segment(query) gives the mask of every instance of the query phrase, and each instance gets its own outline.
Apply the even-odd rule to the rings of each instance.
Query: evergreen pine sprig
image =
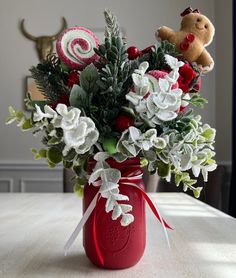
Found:
[[[106,137],[111,134],[115,120],[120,112],[122,105],[124,105],[126,101],[125,96],[132,84],[130,63],[125,45],[121,37],[120,29],[115,16],[110,11],[106,10],[104,13],[107,26],[106,25],[105,40],[104,44],[99,45],[98,49],[93,50],[100,56],[100,60],[98,66],[100,69],[99,74],[99,78],[96,83],[99,87],[99,94],[95,95],[93,101],[97,105],[98,109],[96,114],[96,118],[99,119],[99,127],[98,127],[101,137],[101,139]]]
[[[105,9],[104,14],[105,19],[106,23],[105,32],[105,37],[108,38],[120,36],[120,29],[119,24],[116,17],[109,9]]]
[[[176,51],[175,46],[175,45],[167,41],[161,41],[161,43],[157,45],[153,46],[151,53],[144,54],[144,55],[140,57],[139,62],[148,61],[149,63],[149,70],[162,70],[165,68],[169,68],[168,64],[166,63],[165,54],[168,54],[174,57],[177,57],[182,55],[180,53]]]
[[[32,67],[30,70],[32,78],[34,79],[38,88],[50,103],[54,103],[55,102],[59,99],[62,94],[68,94],[69,90],[67,86],[65,85],[66,81],[66,74],[63,72],[59,63],[54,63],[50,58],[47,60],[45,60],[40,63],[35,67]]]

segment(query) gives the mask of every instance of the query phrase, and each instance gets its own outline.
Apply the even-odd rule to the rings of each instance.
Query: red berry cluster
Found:
[[[73,71],[69,73],[67,82],[67,86],[70,88],[74,87],[73,86],[73,85],[78,84],[79,84],[80,80],[80,76],[78,72],[79,71]]]
[[[140,51],[136,46],[131,46],[127,49],[128,57],[130,60],[134,60],[139,57],[143,55],[143,54],[150,53],[151,49],[152,49],[153,45],[150,46]]]
[[[117,118],[115,122],[115,129],[120,132],[122,132],[127,129],[131,126],[135,125],[134,124],[134,119],[130,116],[122,114],[120,114]]]
[[[62,94],[64,95],[61,95],[60,99],[59,99],[54,103],[50,104],[50,107],[55,110],[57,106],[59,103],[64,104],[67,106],[70,106],[69,97],[70,96],[66,94]]]

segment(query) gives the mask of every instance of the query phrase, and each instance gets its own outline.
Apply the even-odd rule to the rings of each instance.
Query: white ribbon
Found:
[[[93,211],[96,205],[96,203],[98,196],[100,192],[98,191],[97,193],[91,202],[84,214],[82,218],[71,235],[64,247],[64,254],[66,257],[68,253],[70,248],[78,236],[83,227],[87,221],[89,217]]]
[[[75,229],[69,238],[64,247],[64,254],[66,257],[72,245],[78,236],[80,232],[90,216],[96,206],[96,202],[99,194],[100,194],[100,191],[98,191],[88,207],[84,214],[82,218],[79,222]],[[126,185],[130,185],[139,189],[140,189],[137,185],[131,182],[122,182],[122,180],[130,180],[130,181],[142,178],[142,174],[136,176],[132,176],[122,177],[120,180],[121,182]],[[165,226],[161,215],[158,209],[156,204],[152,202],[156,209],[160,217],[161,222],[164,232],[167,243],[169,248],[170,248],[170,244],[168,235],[167,230]]]

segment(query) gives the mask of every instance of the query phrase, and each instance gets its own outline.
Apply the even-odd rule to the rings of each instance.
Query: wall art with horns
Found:
[[[51,35],[47,35],[37,36],[33,34],[32,34],[28,31],[27,26],[31,23],[26,20],[22,19],[20,23],[20,28],[21,32],[24,36],[26,38],[31,41],[35,44],[35,48],[37,52],[37,55],[40,61],[45,60],[47,59],[48,55],[51,55],[54,51],[54,43],[57,39],[57,38],[62,31],[67,28],[67,22],[66,20],[63,16],[61,20],[61,25],[59,29],[55,33]],[[26,76],[25,82],[25,86],[26,94],[27,96],[29,94],[32,99],[38,102],[43,101],[44,97],[42,93],[37,87],[33,78],[29,76]]]

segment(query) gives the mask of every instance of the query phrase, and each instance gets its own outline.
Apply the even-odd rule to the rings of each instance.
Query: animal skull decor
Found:
[[[51,36],[41,36],[37,37],[30,34],[26,31],[24,23],[24,19],[23,18],[20,24],[20,28],[24,36],[30,40],[34,41],[36,44],[36,48],[38,56],[38,57],[40,61],[46,59],[48,54],[51,54],[53,51],[53,41],[55,41],[60,33],[65,29],[67,28],[67,23],[65,18],[63,16],[62,21],[62,26],[60,30],[55,34]]]

